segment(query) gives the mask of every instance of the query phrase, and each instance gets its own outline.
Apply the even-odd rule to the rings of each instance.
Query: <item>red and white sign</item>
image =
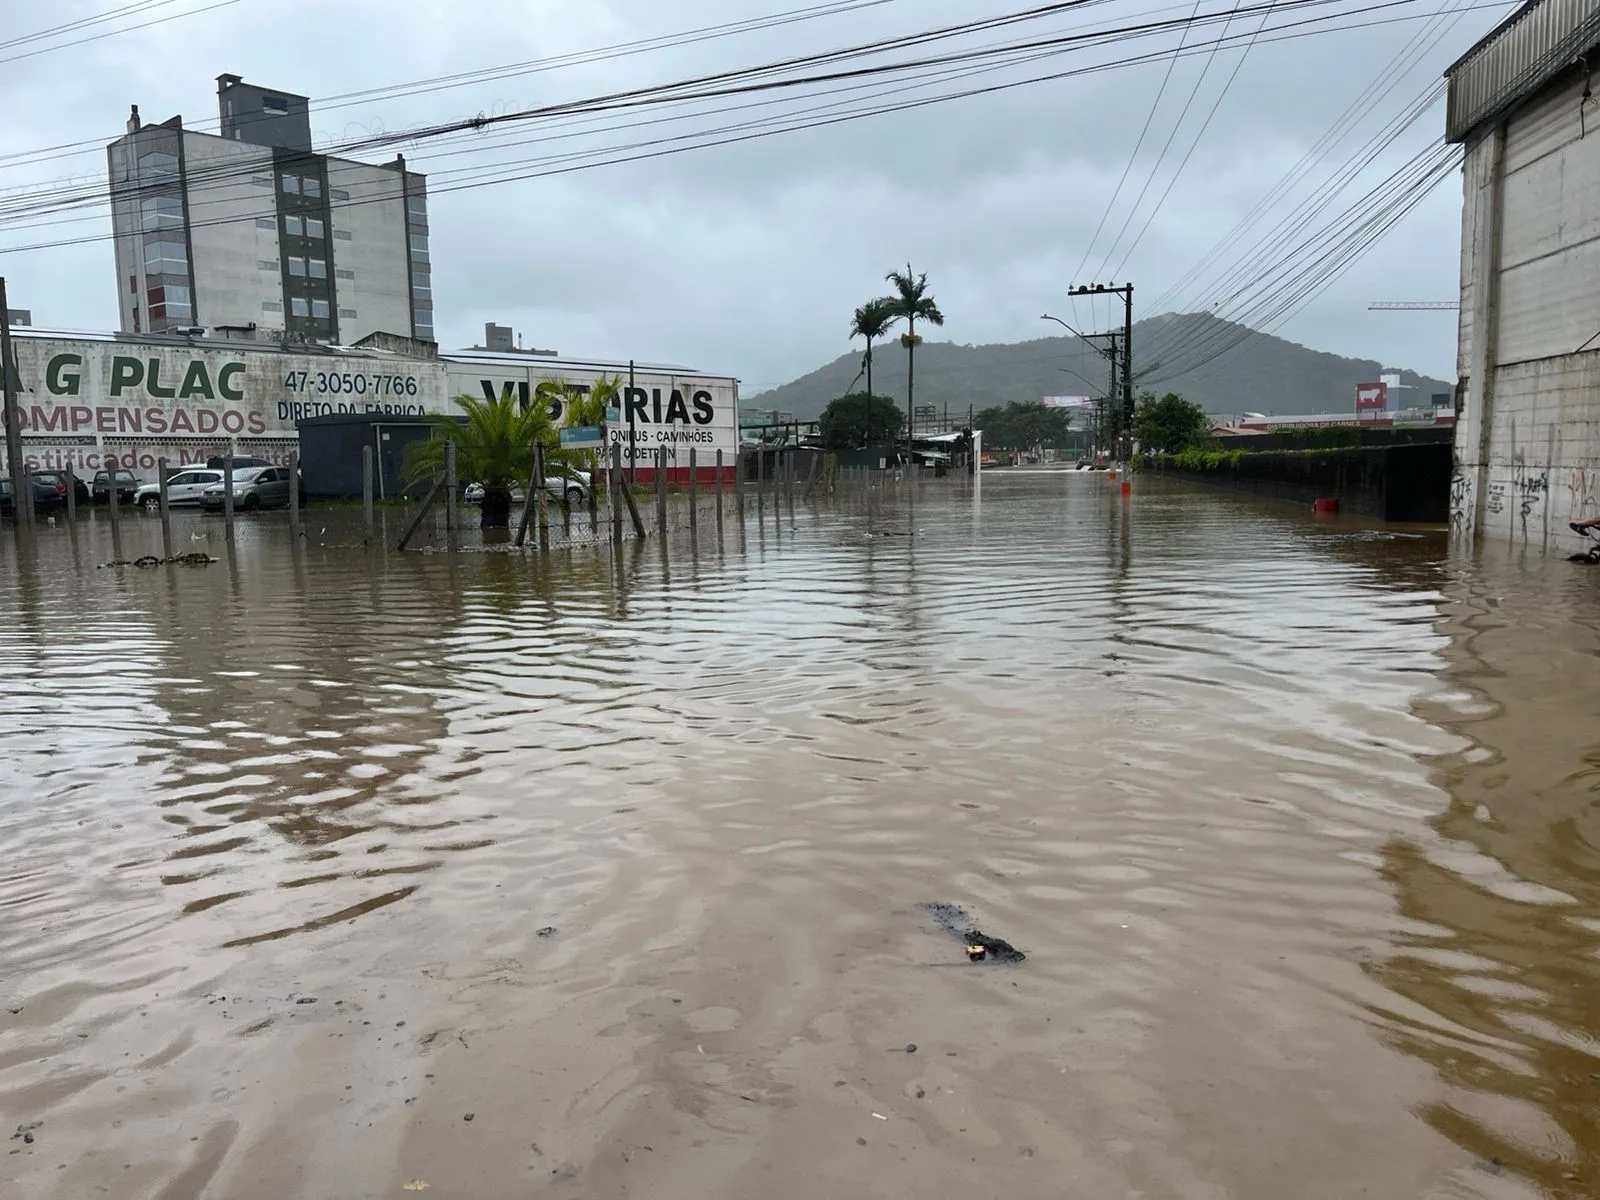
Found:
[[[1371,410],[1383,410],[1387,408],[1387,386],[1385,382],[1357,383],[1355,391],[1355,403],[1358,411]]]

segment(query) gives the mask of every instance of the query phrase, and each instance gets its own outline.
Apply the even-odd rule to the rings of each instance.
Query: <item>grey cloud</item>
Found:
[[[882,273],[909,260],[929,277],[950,321],[942,335],[966,343],[1037,337],[1039,312],[1071,307],[1063,298],[1126,161],[1165,68],[1150,65],[735,146],[437,197],[431,211],[441,339],[470,345],[490,318],[515,323],[531,342],[575,353],[681,361],[741,375],[750,385],[780,383],[842,352],[850,309],[883,288]],[[0,132],[0,152],[117,134],[131,101],[149,118],[212,116],[214,75],[226,70],[322,96],[485,65],[527,59],[752,16],[746,2],[550,0],[537,10],[506,2],[314,5],[307,0],[283,0],[271,6],[242,5],[18,65],[21,121]],[[1214,244],[1326,127],[1417,27],[1401,25],[1254,50],[1188,167],[1126,266],[1147,305]],[[449,91],[314,111],[314,127],[332,138],[632,87],[1020,7],[1014,0],[899,2],[844,18]],[[1311,345],[1453,376],[1453,323],[1448,314],[1367,313],[1368,299],[1454,296],[1458,266],[1459,188],[1447,182],[1395,235],[1280,332]],[[115,314],[110,246],[106,242],[5,258],[14,303],[61,327],[108,327]],[[492,146],[513,132],[450,146],[403,148],[443,189],[453,169],[670,132],[664,127],[536,146]],[[1384,104],[1371,125],[1421,88],[1496,15],[1471,13]],[[1182,61],[1131,181],[1140,184],[1200,63]],[[104,150],[95,146],[79,158],[27,168],[33,179],[104,176]],[[0,244],[109,230],[105,217],[86,224],[0,234]],[[1385,160],[1394,162],[1439,134],[1435,113]],[[1234,64],[1219,55],[1188,129]],[[1127,3],[1087,9],[1097,20],[1146,10]],[[70,88],[58,82],[75,63],[81,72]],[[1165,171],[1189,142],[1179,137]],[[1146,204],[1166,187],[1162,173]]]

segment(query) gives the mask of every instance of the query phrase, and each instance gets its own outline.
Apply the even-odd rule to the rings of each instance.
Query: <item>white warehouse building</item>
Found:
[[[1600,66],[1600,0],[1529,0],[1448,69],[1447,140],[1464,144],[1461,293],[1458,356],[1460,416],[1456,428],[1450,517],[1457,532],[1567,550],[1580,544],[1568,523],[1600,516],[1600,103],[1592,85]]]
[[[376,332],[433,342],[434,332],[425,176],[407,170],[402,156],[381,165],[313,153],[307,98],[252,85],[231,74],[218,77],[220,136],[185,129],[181,116],[147,126],[134,107],[125,136],[108,145],[108,159],[121,331],[126,334],[158,334],[204,327],[216,335],[245,340],[351,345]]]

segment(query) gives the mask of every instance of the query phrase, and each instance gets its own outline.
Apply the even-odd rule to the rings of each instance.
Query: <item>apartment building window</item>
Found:
[[[327,265],[325,259],[313,258],[309,258],[308,263],[310,277],[314,279],[327,279]]]
[[[264,217],[257,217],[256,222],[257,228],[268,229],[275,229],[275,223],[272,218]]]
[[[322,241],[325,235],[324,221],[317,218],[307,217],[304,219],[305,237]]]
[[[273,272],[275,273],[280,270],[279,264],[275,261],[267,260],[258,260],[258,268],[263,271]]]
[[[289,274],[293,277],[304,278],[308,272],[305,257],[291,256],[287,260],[289,270]]]
[[[301,181],[300,177],[290,174],[284,174],[281,178],[281,188],[284,193],[289,194],[301,194]]]
[[[332,200],[339,201],[349,201],[351,197],[348,190],[340,188],[329,188],[329,195]]]
[[[145,271],[150,274],[169,274],[186,275],[188,271],[187,251],[182,242],[156,241],[145,244]]]
[[[335,230],[334,235],[335,239],[348,241],[353,240],[353,236],[350,230]]]
[[[191,290],[186,286],[168,285],[150,288],[147,293],[148,315],[151,320],[183,320],[192,318]]]
[[[182,202],[178,196],[157,196],[144,198],[141,202],[142,229],[151,230],[171,228],[181,228],[183,223]]]
[[[423,272],[416,272],[412,278],[412,294],[415,299],[431,301],[431,275]]]
[[[424,263],[428,262],[428,235],[421,233],[411,233],[409,238],[411,258],[415,261]]]
[[[336,269],[335,273],[336,279],[351,281],[355,280],[355,271],[348,269]]]
[[[330,305],[328,300],[314,297],[311,301],[311,308],[312,316],[317,319],[327,319],[330,315]]]
[[[318,198],[322,195],[321,182],[319,178],[307,176],[301,179],[302,191],[303,196]]]
[[[434,335],[431,313],[418,312],[415,318],[414,326],[416,338],[433,341]]]
[[[303,235],[303,223],[301,217],[293,215],[285,215],[283,219],[284,231],[286,235],[299,237]]]
[[[162,151],[154,151],[141,156],[138,161],[139,173],[143,176],[160,176],[169,175],[174,176],[179,173],[179,161],[177,155]]]
[[[407,197],[407,207],[408,217],[411,222],[425,225],[428,219],[426,200],[426,196],[416,195]]]
[[[308,299],[303,297],[295,297],[291,299],[291,315],[297,317],[305,318],[310,316],[310,303]]]
[[[264,313],[281,313],[283,309],[282,303],[277,301],[264,301],[262,305],[262,309]]]
[[[339,315],[341,319],[356,319],[358,316],[357,310],[340,308]]]

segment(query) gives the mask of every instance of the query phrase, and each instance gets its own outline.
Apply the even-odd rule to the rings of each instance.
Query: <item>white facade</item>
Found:
[[[1586,75],[1578,69],[1562,69],[1527,96],[1510,95],[1490,119],[1460,133],[1465,145],[1458,373],[1463,387],[1451,505],[1454,530],[1567,552],[1581,545],[1568,522],[1600,516],[1600,105],[1585,102]],[[1475,105],[1491,110],[1496,97],[1477,80],[1459,80],[1454,73],[1472,71],[1475,57],[1496,54],[1498,39],[1587,38],[1600,13],[1595,0],[1563,0],[1543,15],[1531,4],[1452,69],[1452,112]],[[1539,52],[1511,44],[1511,56]],[[1516,20],[1542,16],[1519,28]]]
[[[445,355],[449,395],[488,398],[509,394],[527,404],[543,381],[553,381],[586,389],[602,378],[616,384],[620,391],[619,420],[607,429],[609,441],[620,449],[623,467],[642,481],[653,479],[656,463],[663,460],[670,479],[687,479],[692,449],[697,472],[711,472],[721,451],[725,468],[731,470],[739,460],[738,382],[735,378],[709,375],[681,367],[634,364],[631,373],[629,364],[485,351],[460,351]],[[566,421],[558,405],[551,415],[558,425]]]
[[[342,341],[350,344],[376,331],[433,340],[430,267],[426,241],[426,201],[423,178],[391,165],[379,166],[331,157],[326,159],[333,233],[332,250],[340,312],[339,333]],[[418,311],[413,335],[412,291],[429,306]],[[419,251],[411,246],[411,232],[415,227],[424,238]]]

